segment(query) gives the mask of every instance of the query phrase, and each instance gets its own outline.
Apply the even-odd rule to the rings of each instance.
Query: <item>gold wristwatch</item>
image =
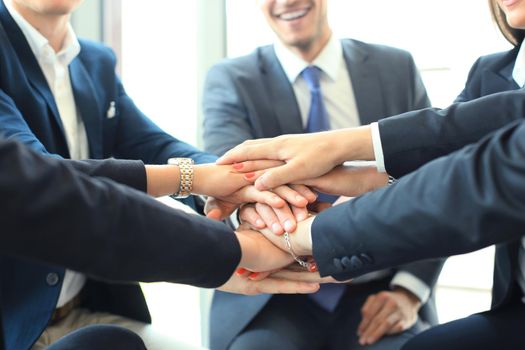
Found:
[[[193,188],[194,172],[194,168],[193,167],[194,163],[193,159],[189,158],[170,158],[167,163],[171,165],[176,165],[179,167],[180,175],[179,190],[175,193],[172,195],[177,198],[184,198],[188,197],[191,193]]]

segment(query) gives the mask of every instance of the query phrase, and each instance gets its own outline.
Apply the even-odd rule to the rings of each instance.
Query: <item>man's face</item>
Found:
[[[268,23],[279,38],[286,46],[295,47],[301,50],[307,50],[318,42],[323,40],[324,36],[329,36],[330,32],[327,21],[327,0],[257,0],[258,4]]]
[[[49,16],[49,15],[54,16],[66,15],[72,13],[84,0],[12,0],[18,7],[23,8],[37,14]]]

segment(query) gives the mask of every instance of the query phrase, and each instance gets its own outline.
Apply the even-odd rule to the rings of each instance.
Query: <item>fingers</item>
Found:
[[[217,289],[227,292],[241,294],[252,295],[264,293],[269,294],[277,294],[281,293],[288,294],[303,294],[314,293],[319,290],[319,284],[315,283],[300,282],[294,281],[288,281],[272,277],[268,277],[260,281],[256,281],[234,274],[227,282]]]
[[[317,193],[312,190],[307,186],[299,184],[295,185],[289,185],[289,186],[307,200],[308,203],[312,203],[316,201],[317,197]]]
[[[246,186],[238,191],[233,195],[229,197],[229,200],[236,203],[253,203],[255,202],[260,203],[264,203],[274,208],[281,208],[287,204],[284,200],[274,193],[269,191],[261,191],[257,190],[254,186]]]
[[[226,202],[212,197],[208,197],[207,202],[206,200],[204,211],[207,217],[216,220],[223,220],[233,213],[233,212],[237,207],[237,205],[232,203]]]
[[[294,217],[294,215],[288,206],[278,209],[272,208],[265,204],[257,203],[250,205],[244,205],[239,215],[241,221],[249,224],[253,227],[260,230],[266,227],[272,230],[273,233],[279,235],[283,234],[285,229],[292,233],[297,227]]]
[[[284,186],[278,186],[271,191],[278,195],[283,199],[289,203],[295,206],[302,207],[306,207],[309,201],[302,195],[291,187],[282,185]],[[303,189],[305,193],[307,192]]]
[[[239,163],[232,164],[232,168],[237,171],[242,173],[251,172],[268,169],[271,168],[285,164],[283,161],[275,160],[257,160],[255,161],[246,161]]]
[[[245,294],[251,295],[264,293],[269,294],[307,294],[315,292],[319,289],[319,285],[314,283],[309,283],[283,280],[270,277],[260,281],[253,281],[247,280],[253,284],[248,287]]]
[[[318,272],[313,272],[305,271],[304,268],[300,267],[301,271],[295,271],[288,269],[284,269],[276,272],[271,275],[273,277],[286,280],[291,280],[304,282],[321,283],[330,283],[337,282],[331,276],[323,277],[322,278]]]
[[[369,345],[374,343],[386,334],[388,334],[392,329],[395,326],[401,321],[401,314],[397,310],[396,302],[392,299],[384,297],[381,292],[375,296],[377,302],[374,307],[371,308],[371,311],[376,313],[371,317],[366,327],[362,328],[360,326],[357,330],[361,330],[359,341],[361,345]],[[380,308],[376,307],[381,304]]]
[[[227,152],[216,161],[217,164],[229,164],[238,163],[254,159],[278,159],[274,153],[275,148],[256,147],[261,144],[269,141],[270,139],[267,138],[265,139],[248,140],[237,146]]]
[[[248,204],[242,206],[239,212],[239,217],[242,223],[246,223],[250,225],[256,229],[262,229],[266,227],[266,224],[261,217],[257,212],[254,204]]]
[[[384,299],[378,297],[378,294],[374,294],[369,296],[363,305],[361,309],[362,318],[361,322],[358,327],[358,334],[363,334],[370,324],[374,318],[380,311],[385,301]]]
[[[260,190],[266,190],[271,189],[284,184],[295,182],[299,181],[304,179],[302,168],[302,163],[296,160],[292,160],[284,165],[280,166],[270,169],[260,176],[255,182],[255,187]]]

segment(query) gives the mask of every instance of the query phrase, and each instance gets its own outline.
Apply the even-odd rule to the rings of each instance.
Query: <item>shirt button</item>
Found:
[[[59,277],[57,273],[49,273],[46,277],[46,283],[50,286],[55,286],[59,281]]]

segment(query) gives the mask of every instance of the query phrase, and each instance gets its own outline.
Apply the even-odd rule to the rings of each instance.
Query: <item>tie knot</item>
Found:
[[[303,70],[301,74],[306,82],[310,90],[318,90],[320,85],[320,70],[318,67],[314,66],[308,66]]]

